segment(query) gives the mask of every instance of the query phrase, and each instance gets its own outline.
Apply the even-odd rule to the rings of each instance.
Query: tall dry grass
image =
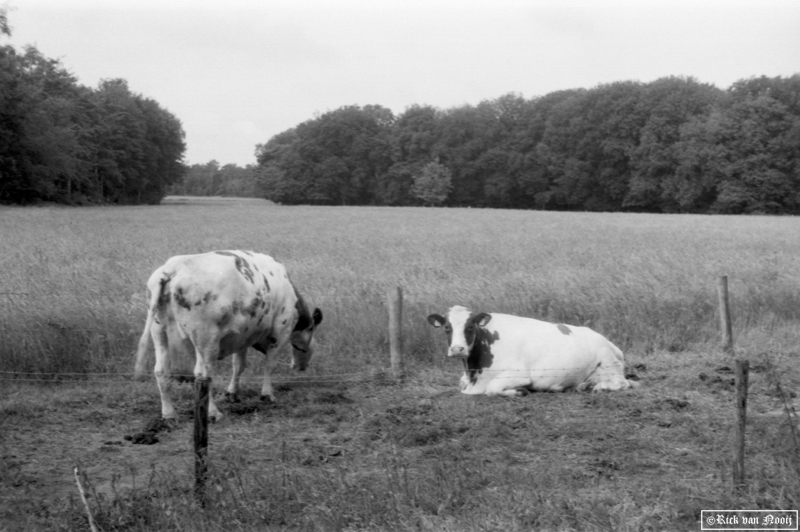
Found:
[[[696,529],[701,508],[795,508],[800,497],[797,433],[788,416],[761,416],[798,387],[800,219],[787,217],[730,217],[568,213],[455,209],[289,207],[223,204],[148,207],[0,209],[0,372],[0,378],[81,378],[88,373],[129,373],[146,312],[145,280],[171,255],[237,247],[268,253],[285,263],[301,292],[325,313],[311,372],[327,383],[284,390],[278,405],[255,407],[253,414],[233,414],[213,431],[209,507],[199,512],[192,498],[191,456],[174,442],[189,439],[187,423],[161,442],[171,463],[134,482],[92,502],[103,530],[681,530]],[[424,318],[453,304],[467,304],[478,310],[514,313],[597,328],[623,348],[630,364],[641,364],[642,389],[617,395],[543,394],[515,401],[460,396],[456,390],[458,368],[443,359],[444,339]],[[107,460],[115,447],[88,448],[80,431],[93,418],[104,437],[159,409],[155,385],[97,382],[90,386],[41,387],[38,396],[27,389],[3,397],[0,410],[9,433],[26,435],[29,424],[41,433],[37,445],[65,445],[60,452],[91,461]],[[741,495],[730,491],[728,453],[733,416],[730,386],[718,344],[716,280],[728,274],[737,353],[753,360],[748,438],[748,490]],[[412,376],[404,387],[386,385],[378,378],[389,363],[386,292],[403,286],[405,347]],[[56,511],[52,503],[43,509],[31,502],[19,510],[33,529],[86,529],[81,507]],[[25,482],[39,479],[11,446],[0,457]],[[345,384],[336,376],[348,372],[372,375],[369,384]],[[21,506],[29,499],[15,483],[1,480]],[[174,452],[186,453],[185,468],[175,467]],[[191,389],[182,388],[182,404],[189,410]],[[146,452],[130,451],[141,467]]]
[[[796,324],[800,315],[800,220],[792,217],[761,217],[572,213],[462,209],[302,207],[266,206],[251,204],[86,208],[1,208],[0,255],[0,371],[49,373],[126,372],[146,313],[145,282],[150,273],[172,255],[234,248],[249,249],[270,254],[286,264],[299,289],[325,312],[316,365],[355,371],[387,365],[386,291],[400,285],[405,295],[404,323],[406,350],[414,362],[439,364],[442,339],[426,324],[425,315],[459,303],[484,311],[520,314],[547,320],[593,326],[627,351],[643,358],[656,351],[703,350],[717,343],[716,278],[723,273],[730,277],[735,337],[740,349],[758,351],[778,337],[786,348],[799,344]]]

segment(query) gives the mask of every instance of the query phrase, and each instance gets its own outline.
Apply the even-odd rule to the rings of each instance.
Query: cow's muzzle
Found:
[[[464,346],[450,346],[448,353],[448,357],[455,358],[466,358],[469,353],[468,348]]]

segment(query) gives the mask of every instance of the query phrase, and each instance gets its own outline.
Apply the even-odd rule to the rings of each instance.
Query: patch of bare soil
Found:
[[[127,384],[112,390],[102,383],[61,384],[44,392],[34,387],[27,387],[13,399],[6,398],[0,405],[0,523],[36,529],[37,519],[44,519],[55,509],[78,504],[74,468],[79,465],[90,481],[92,495],[101,506],[126,490],[144,486],[163,471],[192,477],[193,471],[193,401],[191,385],[178,387],[180,396],[176,404],[180,417],[177,422],[166,422],[161,418],[158,396],[152,384]],[[345,385],[317,388],[308,386],[280,386],[276,405],[261,401],[256,390],[243,390],[240,402],[230,403],[218,392],[216,401],[225,416],[220,423],[210,425],[210,449],[212,453],[219,440],[233,437],[241,423],[256,423],[266,426],[282,418],[294,416],[311,420],[329,416],[338,406],[349,406],[354,402]]]
[[[628,496],[627,509],[657,503],[680,517],[671,529],[694,528],[699,510],[710,504],[728,502],[727,468],[719,450],[730,446],[732,394],[727,388],[700,378],[661,380],[639,367],[647,375],[640,389],[614,393],[542,393],[511,399],[461,395],[453,383],[414,382],[405,386],[385,386],[374,383],[289,384],[277,387],[277,403],[261,402],[257,390],[243,389],[238,403],[227,402],[219,392],[215,397],[225,418],[209,427],[209,459],[215,475],[268,485],[276,477],[306,486],[325,485],[335,479],[340,490],[370,482],[376,487],[395,480],[403,493],[421,493],[417,507],[461,517],[472,498],[489,500],[484,512],[505,504],[498,494],[546,492],[548,498],[569,506],[591,494],[605,494],[613,500]],[[122,494],[169,477],[171,486],[190,494],[193,483],[192,422],[193,386],[179,386],[179,421],[171,425],[160,420],[158,394],[153,383],[116,386],[85,383],[48,389],[30,387],[0,396],[0,522],[14,530],[38,530],[60,511],[78,503],[72,468],[80,464],[90,482],[93,507],[108,509]],[[772,419],[755,419],[749,442],[753,461],[771,465],[768,446],[756,437],[774,432]],[[322,490],[314,505],[338,512],[346,501],[337,499],[336,490]],[[752,404],[755,410],[772,397],[762,394],[764,382],[754,378]],[[658,495],[649,495],[655,479],[659,486]]]

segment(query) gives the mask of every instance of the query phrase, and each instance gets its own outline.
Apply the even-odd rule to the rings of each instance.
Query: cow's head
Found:
[[[467,358],[476,340],[478,327],[484,327],[491,319],[491,315],[486,313],[473,314],[467,307],[455,306],[448,311],[446,319],[438,314],[432,314],[427,317],[430,324],[437,328],[444,327],[448,340],[448,356],[456,358]]]
[[[322,313],[319,308],[315,308],[312,314],[308,310],[303,303],[302,305],[298,305],[298,319],[292,332],[290,339],[292,347],[292,358],[291,367],[300,371],[304,371],[308,366],[313,354],[313,347],[312,342],[315,329],[322,322]]]

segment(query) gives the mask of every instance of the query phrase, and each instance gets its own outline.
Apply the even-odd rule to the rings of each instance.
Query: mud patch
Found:
[[[667,398],[661,402],[666,405],[669,409],[677,411],[681,411],[689,407],[690,403],[685,400],[676,399],[672,398]]]
[[[272,404],[265,401],[256,400],[254,401],[231,403],[228,406],[225,412],[234,415],[240,416],[262,411],[272,406]]]
[[[729,391],[734,389],[735,385],[735,378],[724,378],[719,375],[715,375],[711,377],[704,373],[700,373],[698,376],[699,380],[703,381],[706,384],[716,389],[726,390]]]
[[[344,392],[338,391],[334,392],[328,391],[322,391],[312,398],[312,401],[316,403],[329,404],[347,404],[355,402],[343,393]]]
[[[160,432],[167,431],[171,431],[173,427],[173,424],[159,416],[154,418],[147,422],[141,431],[131,435],[125,435],[123,439],[134,444],[150,445],[160,442],[157,436]]]

